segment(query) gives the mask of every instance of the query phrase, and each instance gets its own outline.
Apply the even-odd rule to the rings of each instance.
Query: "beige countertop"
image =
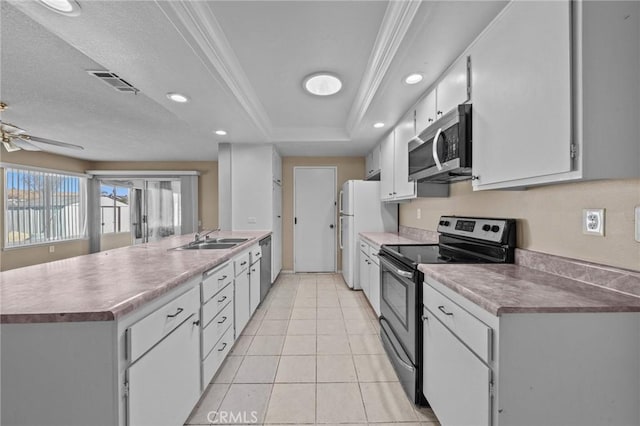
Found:
[[[192,235],[169,237],[158,242],[137,245],[21,268],[0,273],[0,323],[11,323],[107,321],[116,319],[153,300],[200,274],[220,264],[269,235],[270,231],[231,231],[211,234],[210,236],[248,238],[250,240],[227,250],[168,250],[194,240]]]
[[[365,239],[372,244],[379,246],[384,245],[399,245],[416,244],[425,243],[428,241],[421,240],[417,240],[398,233],[382,232],[361,232],[360,236]],[[428,242],[437,243],[437,240],[433,240]]]
[[[452,265],[444,265],[420,264],[419,268],[426,276],[432,278],[481,307],[493,315],[499,315],[507,313],[556,313],[579,312],[640,312],[640,297],[601,286],[514,264]]]

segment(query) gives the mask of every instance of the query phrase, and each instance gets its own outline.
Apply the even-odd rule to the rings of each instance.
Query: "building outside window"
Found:
[[[130,195],[130,191],[128,187],[105,184],[100,185],[101,194],[100,199],[101,225],[101,234],[126,232],[130,232],[131,228]]]
[[[5,172],[5,248],[19,247],[85,238],[87,234],[87,179],[81,176],[35,169],[6,167]]]

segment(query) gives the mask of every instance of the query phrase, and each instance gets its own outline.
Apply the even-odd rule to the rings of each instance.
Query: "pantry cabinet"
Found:
[[[638,47],[640,4],[636,2],[572,2],[565,0],[544,2],[511,2],[470,47],[469,52],[473,59],[472,73],[473,105],[473,186],[475,190],[519,187],[581,179],[624,178],[640,176],[640,147],[637,142],[640,126],[637,114],[640,107],[640,53]]]
[[[378,143],[369,153],[365,158],[366,176],[367,179],[370,179],[380,173],[381,165],[381,147]]]

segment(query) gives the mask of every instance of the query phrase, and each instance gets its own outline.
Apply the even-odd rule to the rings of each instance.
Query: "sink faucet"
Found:
[[[208,235],[214,232],[216,232],[220,231],[220,228],[216,228],[216,229],[211,230],[201,235],[200,233],[196,233],[194,237],[194,242],[198,242],[203,238],[208,238]]]

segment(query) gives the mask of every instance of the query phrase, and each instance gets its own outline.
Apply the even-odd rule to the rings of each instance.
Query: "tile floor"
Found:
[[[379,340],[379,327],[374,313],[361,291],[349,290],[339,274],[281,274],[262,305],[257,310],[209,387],[187,421],[186,425],[232,424],[359,425],[373,425],[435,426],[439,423],[430,409],[414,407],[405,395]],[[236,416],[223,418],[210,415],[211,411]]]

